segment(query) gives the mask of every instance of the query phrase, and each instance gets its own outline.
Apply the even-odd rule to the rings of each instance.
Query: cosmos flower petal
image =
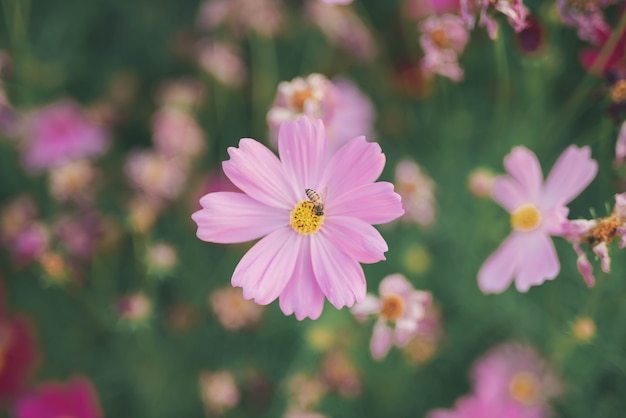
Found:
[[[542,202],[542,206],[549,207],[559,202],[567,204],[587,187],[595,177],[598,169],[597,162],[591,159],[591,149],[587,146],[581,148],[571,145],[563,152],[553,167],[546,180]]]
[[[524,196],[526,202],[536,202],[540,195],[543,178],[541,167],[534,153],[528,149],[522,146],[517,146],[504,158],[504,166],[506,170],[514,180],[518,182],[520,189]]]
[[[293,187],[293,192],[304,199],[306,198],[305,189],[310,188],[319,192],[321,191],[322,170],[329,157],[324,125],[321,120],[312,121],[306,117],[302,117],[292,123],[281,123],[278,138],[278,145],[280,158],[286,173]]]
[[[396,346],[401,347],[405,345],[417,334],[418,328],[418,321],[413,318],[406,318],[396,321],[394,333],[394,337]]]
[[[401,216],[404,212],[399,195],[393,191],[393,184],[386,182],[377,182],[364,185],[356,188],[333,201],[328,203],[326,209],[328,216],[350,216],[358,218],[370,224],[380,224],[389,222]]]
[[[554,279],[558,274],[560,270],[560,265],[553,242],[550,237],[541,231],[537,230],[532,232],[520,234],[518,250],[520,254],[517,275],[515,280],[515,284],[518,291],[523,292],[527,292],[531,286],[542,284],[546,280]]]
[[[356,302],[360,302],[365,298],[366,292],[366,284],[363,270],[358,262],[345,254],[337,248],[334,242],[329,240],[323,234],[317,234],[311,241],[311,252],[313,268],[317,282],[323,292],[331,303],[338,309],[344,306],[350,307]]]
[[[255,244],[243,257],[234,271],[231,282],[233,286],[243,287],[243,295],[245,299],[253,299],[257,303],[264,305],[269,304],[279,296],[284,289],[295,268],[296,262],[300,254],[301,241],[290,227],[285,227],[271,233]]]
[[[347,255],[362,263],[374,263],[385,259],[384,253],[388,250],[385,240],[373,226],[357,218],[342,216],[329,217],[325,219],[324,225],[320,233],[326,236],[329,241],[332,240],[337,247]]]
[[[198,226],[197,235],[201,240],[219,243],[238,243],[250,241],[264,236],[286,225],[289,215],[287,211],[270,207],[242,193],[228,192],[218,192],[205,195],[200,201],[202,208],[193,214],[192,218]]]
[[[511,213],[518,209],[523,204],[527,202],[525,195],[518,182],[507,176],[497,176],[494,182],[492,192],[493,199],[504,208]]]
[[[269,206],[284,209],[292,210],[295,202],[299,200],[293,193],[294,189],[288,180],[281,162],[268,148],[253,139],[244,138],[239,141],[239,148],[229,147],[228,152],[231,158],[223,163],[224,172],[234,185],[251,197]]]
[[[393,274],[386,277],[381,282],[379,286],[379,294],[383,297],[391,295],[396,295],[401,296],[404,298],[408,298],[414,291],[414,289],[410,282],[401,274]]]
[[[500,246],[484,263],[478,273],[478,283],[479,287],[483,293],[501,293],[511,284],[518,262],[520,251],[520,235],[513,232]]]
[[[390,350],[393,340],[393,330],[382,320],[378,320],[374,326],[372,337],[370,343],[370,351],[374,360],[380,360],[384,358]]]
[[[296,320],[302,320],[307,317],[314,320],[318,318],[321,314],[324,306],[324,295],[316,281],[311,262],[310,247],[309,240],[303,237],[299,237],[302,242],[297,262],[292,275],[280,296],[280,307],[284,314],[288,315],[295,314]]]
[[[380,311],[382,304],[380,299],[371,294],[367,294],[363,301],[354,305],[351,309],[351,312],[358,320],[363,321],[370,315],[376,314]]]
[[[331,200],[340,196],[346,193],[351,193],[354,188],[372,183],[381,175],[385,162],[385,158],[380,146],[376,143],[369,143],[361,136],[351,140],[345,145],[333,156],[328,165],[324,174],[324,184],[328,184],[328,196]]]

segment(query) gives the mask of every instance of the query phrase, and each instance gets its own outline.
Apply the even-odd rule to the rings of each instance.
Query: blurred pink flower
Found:
[[[421,62],[422,67],[426,73],[435,73],[449,78],[454,81],[459,81],[463,79],[463,72],[458,63],[458,58],[463,51],[469,39],[469,34],[466,26],[461,17],[450,14],[446,14],[441,16],[431,16],[425,19],[419,26],[421,32],[420,43],[425,55]]]
[[[616,3],[619,0],[603,0],[589,1],[567,0],[557,0],[556,4],[560,16],[564,24],[578,28],[578,35],[580,39],[588,41],[594,44],[598,44],[602,40],[599,34],[610,31],[610,28],[603,18],[603,9],[612,4]]]
[[[351,311],[357,318],[362,320],[371,315],[378,315],[370,343],[370,351],[374,359],[379,360],[385,357],[393,344],[400,348],[405,345],[420,331],[420,321],[425,318],[427,308],[432,302],[432,297],[430,293],[414,289],[410,282],[403,275],[396,274],[385,277],[380,284],[379,289],[380,299],[368,293],[363,301],[354,306]],[[389,324],[393,324],[392,328]]]
[[[330,44],[341,48],[358,59],[365,61],[370,61],[374,59],[378,53],[378,50],[375,39],[370,30],[363,22],[359,16],[351,8],[345,7],[336,7],[330,4],[325,4],[317,0],[308,0],[306,7],[306,13],[309,18],[322,32]]]
[[[434,222],[436,213],[434,192],[435,186],[434,182],[428,175],[424,173],[419,165],[413,161],[405,159],[397,163],[395,170],[395,179],[394,184],[398,193],[402,198],[403,205],[405,212],[402,219],[416,224],[422,226],[429,226]]]
[[[168,107],[172,107],[189,111],[199,106],[203,101],[205,97],[204,85],[198,80],[191,78],[183,78],[168,81],[163,83],[159,88],[156,97],[156,102],[161,106]]]
[[[137,292],[139,293],[130,294],[118,297],[115,302],[115,310],[119,317],[126,321],[133,323],[137,323],[145,321],[149,318],[152,312],[152,301],[144,292]]]
[[[366,136],[370,134],[373,122],[374,110],[371,102],[350,80],[340,78],[332,82],[322,75],[313,73],[305,78],[298,77],[289,82],[280,82],[274,103],[267,116],[273,141],[276,142],[280,124],[287,120],[295,120],[304,114],[312,119],[320,118],[324,123],[331,150],[338,150],[350,140],[361,135]]]
[[[173,199],[179,195],[187,179],[187,162],[180,158],[168,157],[158,152],[150,150],[132,151],[127,160],[125,166],[125,172],[133,186],[139,191],[148,196],[157,198],[168,199]]]
[[[248,327],[251,327],[258,324],[262,317],[264,309],[260,306],[249,300],[244,299],[241,288],[225,287],[213,291],[209,296],[209,304],[221,325],[229,331],[233,331]]]
[[[105,152],[108,146],[108,140],[104,131],[99,127],[89,122],[79,105],[69,100],[63,100],[49,105],[37,111],[25,120],[23,130],[23,153],[22,158],[25,168],[34,173],[43,171],[70,160],[96,157]]]
[[[0,321],[0,403],[4,403],[11,400],[23,390],[28,380],[31,376],[39,359],[39,355],[34,334],[29,322],[23,317],[17,316],[11,317],[2,311]]]
[[[342,396],[349,398],[357,397],[360,393],[362,384],[358,369],[352,361],[349,355],[344,350],[334,349],[324,355],[321,367],[321,374],[324,381],[328,388],[337,392]]]
[[[542,284],[546,280],[554,279],[560,271],[560,266],[554,245],[550,239],[551,235],[563,235],[568,208],[564,206],[583,191],[596,175],[597,163],[590,158],[591,152],[589,147],[578,148],[572,145],[562,153],[544,183],[540,165],[534,153],[524,147],[517,146],[505,157],[504,165],[508,175],[497,177],[493,187],[493,199],[511,214],[510,220],[513,231],[500,247],[486,260],[478,273],[478,285],[484,293],[501,293],[514,281],[518,291],[527,292],[531,286]]]
[[[233,375],[230,371],[218,371],[216,372],[202,372],[199,377],[200,395],[207,412],[221,413],[236,406],[239,402],[241,396]]]
[[[470,173],[468,181],[468,187],[471,193],[475,196],[481,198],[487,198],[491,197],[495,176],[490,170],[483,168],[477,168]]]
[[[83,200],[89,196],[93,190],[93,182],[96,176],[96,171],[90,161],[85,160],[74,160],[57,166],[51,169],[48,178],[49,188],[49,192],[52,197],[59,201],[78,200]]]
[[[31,196],[25,195],[21,195],[14,199],[2,208],[0,215],[0,243],[10,252],[14,255],[18,263],[26,263],[32,261],[42,254],[48,246],[49,238],[49,232],[47,227],[37,219],[37,209],[34,201]]]
[[[101,214],[93,210],[83,209],[77,214],[62,216],[54,225],[54,233],[68,254],[77,259],[84,260],[88,260],[95,254],[104,235],[104,219]]]
[[[226,86],[234,88],[240,87],[245,81],[247,77],[247,70],[245,66],[238,50],[231,46],[225,43],[217,42],[201,41],[197,49],[199,63],[202,68],[219,82]]]
[[[348,4],[353,2],[353,0],[319,0],[323,3],[330,4]]]
[[[17,418],[57,418],[61,417],[84,418],[101,418],[102,414],[97,396],[92,385],[87,379],[80,377],[75,377],[67,383],[54,382],[44,383],[31,392],[21,397],[14,406],[14,413]]]
[[[514,343],[505,343],[491,349],[474,364],[471,374],[474,393],[481,399],[490,403],[515,403],[524,407],[527,413],[533,412],[532,416],[542,417],[551,416],[549,402],[552,398],[559,396],[562,391],[562,386],[559,379],[551,370],[549,366],[531,346]]]
[[[487,400],[475,395],[471,395],[458,399],[453,410],[436,409],[427,414],[426,418],[549,418],[549,415],[540,410],[530,411],[517,403],[499,399],[493,400]]]
[[[34,260],[44,252],[48,245],[50,236],[48,228],[42,222],[33,222],[20,231],[11,244],[12,250],[18,262],[22,263]]]
[[[458,13],[460,10],[460,4],[459,0],[404,0],[404,11],[411,19],[418,19],[432,15],[438,15],[446,13]]]
[[[486,27],[489,37],[494,40],[497,36],[498,24],[490,13],[492,9],[507,16],[507,20],[516,32],[522,31],[526,26],[526,22],[529,12],[521,0],[460,0],[461,8],[461,15],[469,28],[473,28],[475,21],[475,13],[480,12],[479,25]]]
[[[283,18],[281,3],[276,0],[205,0],[201,5],[197,20],[197,25],[200,29],[208,31],[215,31],[219,26],[226,25],[235,35],[243,35],[250,31],[254,31],[263,36],[268,37],[273,37],[278,34]]]
[[[366,142],[364,137],[355,138],[334,154],[329,148],[323,123],[303,116],[296,121],[282,123],[278,136],[279,159],[267,148],[253,139],[241,139],[238,148],[228,148],[231,159],[223,163],[224,172],[243,193],[223,192],[211,193],[203,197],[200,202],[203,208],[191,216],[198,225],[197,237],[205,241],[223,243],[238,243],[262,238],[244,256],[233,273],[232,284],[243,288],[243,297],[267,305],[280,296],[280,306],[285,315],[295,313],[297,319],[318,318],[322,311],[325,297],[338,309],[363,300],[366,292],[366,282],[360,263],[373,263],[383,260],[388,245],[372,224],[387,223],[403,214],[399,195],[393,192],[393,184],[375,181],[382,172],[385,159],[378,144]]]
[[[609,45],[607,45],[612,33],[611,28],[597,31],[595,36],[596,40],[593,46],[580,51],[579,58],[583,66],[587,71],[602,74],[610,70],[616,70],[622,73],[626,68],[626,64],[625,60],[626,54],[626,30],[621,34],[616,43],[611,50],[606,52],[607,57],[602,68],[595,68],[603,50]]]
[[[154,115],[152,121],[152,129],[153,141],[157,150],[166,156],[191,158],[197,156],[205,150],[204,134],[201,128],[195,119],[188,113],[180,109],[172,107],[165,107],[158,110]]]

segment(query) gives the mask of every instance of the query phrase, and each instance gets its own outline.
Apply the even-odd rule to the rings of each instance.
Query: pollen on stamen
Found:
[[[401,297],[394,295],[390,295],[385,297],[382,303],[382,306],[379,315],[384,318],[390,321],[395,321],[403,315],[405,308],[405,304]]]
[[[514,229],[519,231],[526,232],[530,231],[538,227],[541,222],[542,218],[541,214],[538,209],[534,206],[530,204],[525,204],[512,213],[510,219],[511,225]]]
[[[511,396],[519,402],[525,405],[530,405],[535,404],[540,393],[540,387],[541,385],[538,379],[534,374],[527,372],[520,372],[513,376],[509,384],[509,392]]]
[[[323,215],[317,216],[314,208],[314,204],[306,199],[297,203],[295,207],[290,214],[290,225],[298,234],[307,235],[317,232],[321,227],[323,223],[324,217]]]

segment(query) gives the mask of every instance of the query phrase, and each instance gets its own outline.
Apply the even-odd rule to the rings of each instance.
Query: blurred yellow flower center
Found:
[[[520,372],[513,376],[509,383],[509,392],[511,397],[523,404],[528,405],[535,403],[540,392],[540,383],[534,374],[527,372]]]
[[[290,226],[297,232],[303,235],[308,235],[318,231],[323,223],[324,215],[317,216],[312,201],[304,200],[297,203],[295,207],[290,214]]]
[[[536,228],[540,223],[542,219],[541,214],[538,209],[534,206],[530,204],[525,204],[512,213],[510,221],[512,227],[516,230],[526,232],[530,231]]]
[[[386,319],[391,321],[395,321],[403,315],[405,308],[405,304],[401,297],[395,295],[391,295],[383,298],[382,306],[380,312],[380,316]]]
[[[611,100],[615,103],[620,103],[626,101],[626,80],[618,80],[613,86],[610,90],[610,96]]]
[[[436,46],[442,49],[445,49],[449,47],[449,41],[445,31],[442,29],[438,29],[433,31],[432,31],[430,35],[431,39]]]
[[[293,94],[292,100],[294,108],[300,113],[303,113],[305,104],[307,100],[313,97],[313,95],[310,89],[305,89],[297,91]]]

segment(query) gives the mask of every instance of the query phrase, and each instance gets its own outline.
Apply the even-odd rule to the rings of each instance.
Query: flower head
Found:
[[[61,417],[84,418],[100,418],[102,415],[97,396],[91,384],[87,379],[80,377],[76,377],[66,383],[54,382],[45,383],[39,386],[33,391],[21,397],[17,402],[14,408],[14,413],[17,418],[57,418]]]
[[[418,164],[410,160],[406,159],[401,161],[396,165],[395,172],[395,179],[394,183],[398,192],[402,198],[405,213],[402,219],[415,223],[421,226],[429,226],[434,222],[436,213],[434,192],[435,186],[433,181],[422,169]]]
[[[425,72],[430,73],[435,73],[449,78],[454,81],[460,81],[463,77],[463,72],[458,63],[459,56],[463,51],[469,39],[469,34],[466,26],[462,18],[458,16],[450,14],[446,14],[441,16],[431,16],[424,20],[420,25],[420,31],[422,35],[420,38],[420,43],[425,55],[422,60],[421,64]]]
[[[158,152],[150,150],[140,150],[130,154],[125,165],[125,171],[132,185],[141,192],[150,197],[160,199],[173,199],[180,193],[187,179],[187,162],[183,159],[175,157],[169,157]]]
[[[202,68],[219,82],[229,87],[234,88],[240,87],[245,81],[247,77],[247,70],[243,61],[237,49],[225,43],[217,42],[209,42],[205,41],[200,43],[198,50],[198,60]]]
[[[230,160],[223,162],[224,173],[244,193],[228,192],[209,193],[200,200],[202,208],[191,216],[198,226],[197,236],[202,240],[220,243],[239,243],[262,238],[244,256],[236,268],[232,278],[232,284],[243,288],[243,297],[267,305],[280,296],[280,306],[285,314],[295,313],[297,319],[318,318],[322,311],[325,297],[338,309],[363,300],[366,292],[365,278],[360,263],[373,263],[383,260],[387,245],[373,225],[389,222],[403,214],[399,195],[393,192],[393,184],[375,181],[382,172],[385,159],[378,144],[366,142],[363,137],[353,139],[336,152],[330,151],[322,122],[303,117],[293,122],[283,122],[278,135],[279,159],[267,148],[253,139],[241,139],[239,148],[229,147]]]
[[[521,31],[527,26],[526,19],[530,13],[521,0],[460,0],[461,6],[461,15],[468,26],[471,28],[475,25],[475,14],[478,8],[480,14],[479,25],[486,27],[489,37],[494,40],[497,36],[498,24],[490,13],[494,10],[505,15],[509,23],[517,33]]]
[[[580,39],[596,44],[601,41],[601,34],[610,30],[610,28],[603,18],[603,9],[609,5],[617,2],[617,0],[556,0],[557,7],[560,17],[566,25],[578,28],[578,35]]]
[[[206,409],[213,412],[221,413],[236,406],[240,400],[240,392],[238,388],[233,374],[229,371],[224,371],[210,372],[206,371],[201,373],[199,380],[200,391],[201,399]]]
[[[362,319],[371,314],[378,316],[371,339],[370,346],[372,357],[378,360],[385,357],[392,345],[401,347],[407,344],[420,330],[420,321],[425,318],[427,307],[432,303],[432,296],[427,292],[415,290],[405,277],[399,274],[394,274],[384,278],[380,284],[379,289],[380,299],[372,295],[367,295],[364,301],[352,308],[352,313],[358,318]]]
[[[70,160],[92,158],[101,154],[108,148],[108,141],[104,132],[100,127],[94,125],[88,121],[83,111],[76,103],[64,100],[49,105],[37,111],[25,122],[23,150],[23,164],[30,172],[38,172],[46,170]]]
[[[274,141],[275,140],[282,122],[296,119],[303,115],[313,119],[320,118],[324,123],[327,136],[333,150],[337,150],[351,139],[361,135],[368,135],[372,128],[374,113],[372,104],[354,84],[347,79],[329,80],[323,75],[314,73],[304,78],[298,77],[289,82],[283,82],[279,84],[276,98],[272,107],[268,113],[267,118]]]
[[[526,148],[520,146],[514,148],[504,161],[508,175],[496,177],[493,187],[493,199],[511,214],[510,220],[513,231],[500,247],[485,261],[478,274],[478,285],[484,293],[501,293],[514,281],[518,291],[525,292],[532,286],[541,284],[547,280],[554,279],[560,271],[560,265],[550,235],[565,235],[565,221],[569,210],[565,205],[583,191],[596,175],[597,163],[590,158],[591,151],[589,147],[579,148],[575,146],[568,147],[558,159],[545,182],[536,155]]]
[[[253,326],[259,323],[263,314],[263,308],[249,300],[244,299],[240,288],[225,287],[214,291],[209,295],[208,302],[213,311],[224,328],[231,331]]]
[[[198,28],[209,31],[214,31],[220,26],[227,26],[231,31],[237,35],[242,35],[252,31],[266,37],[273,37],[279,32],[281,23],[283,19],[280,3],[276,0],[205,0],[201,5],[197,20]]]

